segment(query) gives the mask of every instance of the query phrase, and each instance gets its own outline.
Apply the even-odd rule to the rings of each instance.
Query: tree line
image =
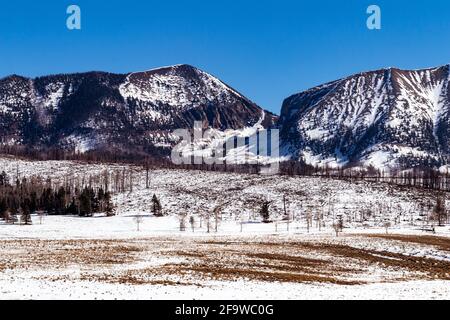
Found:
[[[0,154],[6,154],[36,160],[73,160],[91,163],[117,163],[132,164],[143,167],[148,171],[152,169],[172,169],[195,170],[219,172],[227,172],[247,174],[259,174],[264,165],[260,164],[187,164],[177,165],[171,162],[169,151],[160,150],[150,153],[142,151],[125,152],[118,150],[94,150],[82,153],[54,148],[36,150],[19,146],[0,146]],[[417,166],[409,170],[403,170],[399,169],[387,171],[381,170],[370,166],[362,167],[356,165],[349,165],[338,168],[332,168],[328,166],[312,166],[301,159],[284,161],[279,164],[279,175],[294,176],[313,176],[355,181],[360,180],[379,183],[384,183],[442,191],[450,192],[450,171],[442,172],[435,168],[424,166]]]
[[[68,215],[77,215],[85,217],[90,216],[98,212],[104,212],[108,216],[114,215],[114,206],[111,200],[111,192],[101,186],[97,187],[88,184],[84,185],[72,185],[68,183],[59,186],[52,183],[50,179],[44,179],[40,177],[36,177],[17,179],[13,182],[4,171],[0,175],[0,217],[10,223],[14,223],[20,221],[26,224],[31,223],[31,214]]]

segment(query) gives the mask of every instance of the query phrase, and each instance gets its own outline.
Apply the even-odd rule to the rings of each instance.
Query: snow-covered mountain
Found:
[[[439,166],[446,164],[450,155],[450,91],[449,84],[450,74],[448,66],[422,70],[409,71],[392,68],[362,73],[316,87],[288,98],[284,101],[279,122],[284,152],[306,160],[313,164],[334,166],[359,163],[383,168],[399,166],[410,168],[418,165]]]
[[[254,134],[258,128],[269,128],[277,124],[280,130],[283,157],[302,158],[311,164],[337,166],[360,164],[384,168],[402,166],[408,168],[421,165],[437,167],[448,164],[450,153],[450,91],[449,86],[450,66],[421,70],[409,71],[392,68],[362,73],[322,85],[292,96],[284,101],[280,118],[264,110],[218,79],[194,67],[187,65],[177,65],[147,71],[127,74],[116,74],[97,72],[50,76],[31,79],[14,75],[0,80],[0,144],[40,147],[65,147],[83,151],[94,149],[158,152],[163,148],[165,155],[178,140],[171,132],[180,128],[194,128],[194,121],[201,121],[204,128],[213,128],[218,139],[214,144],[219,145],[233,136],[246,136]],[[197,143],[209,151],[210,140],[205,139]]]
[[[49,76],[31,79],[14,75],[0,80],[0,140],[1,144],[52,147],[70,147],[81,151],[115,147],[125,151],[136,150],[152,151],[159,147],[167,147],[173,145],[176,139],[171,133],[174,129],[185,128],[193,128],[194,121],[202,121],[204,127],[210,127],[223,131],[228,129],[239,130],[256,125],[266,127],[271,126],[276,120],[276,116],[263,110],[258,106],[218,79],[194,67],[187,65],[177,65],[148,71],[126,74],[115,74],[99,72]]]

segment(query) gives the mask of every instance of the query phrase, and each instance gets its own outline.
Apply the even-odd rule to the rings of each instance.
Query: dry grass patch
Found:
[[[110,273],[96,274],[83,274],[80,278],[80,280],[87,281],[96,281],[101,282],[131,285],[153,285],[176,286],[195,286],[202,287],[202,285],[194,282],[173,280],[168,278],[168,274],[163,270],[159,268],[148,268],[146,269],[142,269],[128,270],[120,272],[114,274]]]
[[[365,235],[366,237],[375,238],[379,238],[388,240],[392,240],[404,242],[425,245],[434,246],[444,251],[450,252],[450,238],[446,237],[433,236],[429,235],[422,236],[410,235],[384,235],[374,234],[372,235]]]
[[[361,284],[361,282],[348,280],[342,280],[337,277],[316,275],[317,274],[299,273],[275,271],[255,270],[246,266],[238,268],[236,267],[203,265],[199,264],[175,264],[168,267],[174,275],[188,276],[192,278],[209,280],[234,281],[241,279],[272,282],[285,282],[302,283],[306,282],[315,283],[326,283],[346,285],[350,285]]]
[[[2,251],[9,252],[9,254],[0,256],[0,264],[6,269],[52,268],[56,269],[65,268],[71,265],[78,265],[82,267],[88,266],[125,264],[135,260],[136,254],[142,251],[136,244],[117,241],[89,240],[21,240],[19,241],[6,241],[1,244]]]
[[[212,242],[203,243],[194,251],[171,252],[171,254],[186,257],[188,261],[180,264],[172,264],[165,267],[166,272],[183,277],[187,276],[218,280],[229,280],[248,279],[262,281],[295,282],[313,282],[343,284],[356,284],[362,282],[351,280],[351,276],[361,273],[359,269],[351,268],[338,265],[330,261],[306,257],[282,252],[287,250],[280,245],[276,246],[262,246],[258,244],[231,242]]]
[[[44,278],[56,281],[82,280],[135,285],[193,285],[200,286],[209,280],[228,281],[247,280],[272,282],[309,283],[324,283],[350,285],[366,283],[374,279],[378,281],[430,280],[435,279],[450,280],[450,262],[431,258],[417,257],[392,252],[363,249],[337,243],[331,243],[330,239],[309,241],[288,240],[275,238],[248,240],[236,238],[206,241],[202,239],[149,238],[136,240],[33,240],[5,241],[0,244],[0,270],[15,269],[28,269],[49,271]],[[425,245],[435,245],[444,246],[443,239],[428,237],[416,240],[407,236],[395,236],[394,241],[400,239],[419,241]],[[65,273],[64,269],[71,270],[74,266],[83,272]],[[383,241],[374,237],[372,241]],[[375,272],[380,275],[372,277]],[[391,235],[388,239],[393,240]]]
[[[240,247],[250,250],[252,246],[267,253],[249,253],[250,257],[263,258],[264,264],[268,269],[279,270],[278,266],[281,266],[283,271],[302,272],[315,276],[322,276],[331,274],[349,279],[353,276],[366,272],[370,272],[370,268],[380,268],[393,271],[402,276],[402,280],[433,279],[450,280],[450,262],[431,258],[418,257],[397,253],[356,248],[346,245],[325,243],[299,242],[291,241],[287,243],[278,243],[271,241],[264,242],[242,243]],[[229,247],[237,244],[237,242],[209,241],[208,244]],[[297,254],[306,254],[328,258],[321,260],[298,257]],[[422,243],[442,243],[441,239],[437,240],[423,239]],[[284,254],[274,254],[269,252],[287,252],[295,253],[295,256]],[[274,261],[280,261],[274,265]]]
[[[332,255],[353,259],[363,260],[365,264],[374,265],[379,265],[397,270],[403,270],[415,274],[414,278],[425,279],[433,279],[450,280],[450,262],[430,258],[410,256],[402,254],[384,251],[380,251],[356,248],[344,245],[330,244],[295,243],[295,245],[303,248],[314,249],[320,251],[325,251]]]

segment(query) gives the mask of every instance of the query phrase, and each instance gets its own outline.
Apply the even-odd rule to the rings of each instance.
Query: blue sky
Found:
[[[450,63],[450,0],[387,0],[296,1],[279,0],[273,1],[257,0],[225,1],[137,0],[117,1],[74,0],[26,1],[16,0],[0,2],[0,78],[13,73],[28,76],[96,70],[115,72],[127,72],[145,70],[160,66],[184,63],[192,64],[218,77],[263,107],[278,113],[285,97],[316,85],[358,72],[392,66],[414,69]],[[82,12],[82,31],[69,31],[66,27],[66,8],[71,4],[80,5]],[[378,4],[382,10],[382,28],[379,32],[366,29],[366,8],[372,4]]]

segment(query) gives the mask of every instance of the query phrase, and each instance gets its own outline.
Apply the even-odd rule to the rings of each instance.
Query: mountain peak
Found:
[[[0,78],[0,81],[25,81],[29,80],[29,79],[23,76],[17,75],[18,74],[13,74],[8,76],[7,76],[3,78]]]
[[[160,105],[169,105],[176,106],[184,110],[192,107],[211,104],[215,101],[224,104],[228,104],[237,99],[243,99],[252,104],[249,100],[217,78],[193,66],[185,64],[164,67],[141,72],[132,73],[127,76],[127,81],[120,86],[120,93],[126,98],[131,98],[154,103]],[[195,97],[193,102],[191,97]]]
[[[130,152],[134,150],[153,152],[160,147],[165,150],[177,141],[171,132],[180,128],[193,128],[195,121],[200,121],[206,126],[220,130],[232,129],[237,130],[261,124],[266,127],[272,125],[276,120],[276,116],[266,112],[246,98],[218,79],[190,65],[181,64],[146,71],[124,74],[96,72],[53,75],[30,79],[17,76],[9,76],[6,81],[0,81],[0,144],[32,146],[38,148],[54,147],[73,148],[82,151],[105,148],[115,148]]]
[[[142,71],[134,72],[130,74],[144,74],[148,73],[151,74],[158,73],[179,72],[192,72],[201,71],[201,70],[194,66],[187,64],[176,64],[174,65],[164,66],[151,69]]]

